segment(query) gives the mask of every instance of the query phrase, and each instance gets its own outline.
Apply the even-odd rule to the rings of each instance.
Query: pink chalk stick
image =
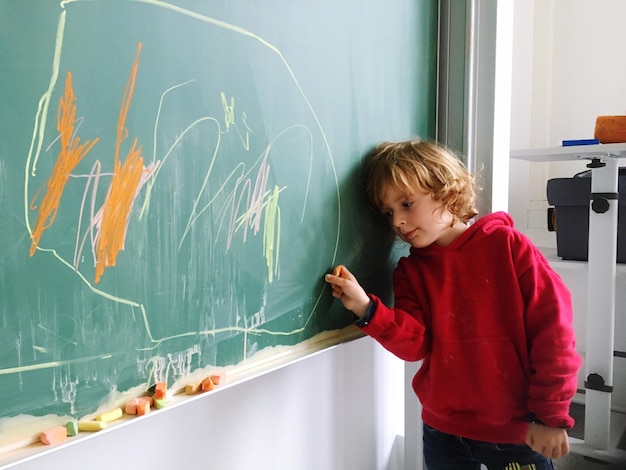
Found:
[[[137,414],[137,407],[139,403],[139,399],[138,398],[134,398],[127,402],[125,406],[125,412],[126,414],[135,415]]]
[[[40,439],[43,444],[50,445],[54,445],[63,442],[67,439],[67,430],[65,426],[59,425],[42,432],[40,435]]]
[[[137,415],[141,416],[145,415],[149,413],[151,409],[151,400],[142,400],[140,399],[137,405],[136,412],[137,410]]]
[[[210,377],[212,381],[215,385],[219,385],[224,383],[225,381],[225,376],[226,376],[225,372],[221,372],[211,375]]]

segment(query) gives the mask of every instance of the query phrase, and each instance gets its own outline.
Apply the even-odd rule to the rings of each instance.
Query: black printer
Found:
[[[577,174],[570,178],[555,178],[547,181],[547,195],[548,203],[554,207],[548,210],[548,229],[556,231],[557,245],[557,255],[563,259],[570,260],[588,260],[590,195],[591,191],[591,169]],[[618,205],[617,263],[626,263],[626,167],[620,167],[618,177],[618,190],[619,194]]]

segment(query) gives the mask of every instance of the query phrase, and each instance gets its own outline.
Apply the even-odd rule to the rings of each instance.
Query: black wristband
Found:
[[[355,325],[362,327],[366,326],[370,323],[376,309],[376,307],[374,301],[370,299],[370,303],[367,310],[365,314],[362,318],[360,318],[355,321]]]

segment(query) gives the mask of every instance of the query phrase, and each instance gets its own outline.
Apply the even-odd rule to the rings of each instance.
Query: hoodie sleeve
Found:
[[[401,359],[407,361],[416,361],[424,358],[429,348],[426,334],[426,330],[419,306],[412,298],[411,291],[408,281],[401,268],[397,268],[394,274],[395,308],[387,307],[376,295],[369,295],[374,305],[374,311],[370,321],[364,326],[360,326],[361,330],[379,342],[382,346]]]
[[[529,389],[529,413],[546,425],[552,427],[571,428],[575,422],[569,415],[569,404],[577,389],[577,374],[582,361],[575,348],[575,336],[570,292],[557,273],[553,271],[548,262],[538,249],[522,236],[519,251],[520,255],[517,261],[520,287],[525,300],[526,310],[525,321],[531,370]]]

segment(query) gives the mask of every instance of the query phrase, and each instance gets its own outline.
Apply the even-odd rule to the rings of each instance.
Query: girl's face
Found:
[[[408,195],[389,185],[384,192],[382,211],[389,221],[395,233],[403,240],[418,248],[426,247],[434,243],[443,246],[447,246],[461,233],[467,228],[465,224],[458,221],[453,225],[453,216],[446,208],[429,193],[417,193]]]

